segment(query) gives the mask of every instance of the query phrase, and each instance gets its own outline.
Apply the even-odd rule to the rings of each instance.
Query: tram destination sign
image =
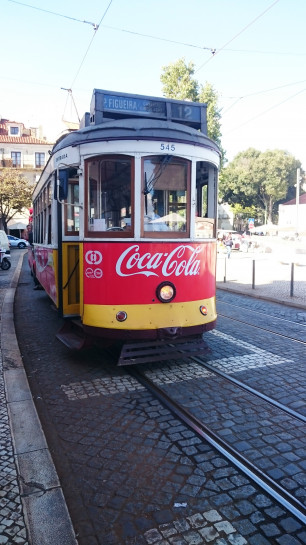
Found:
[[[180,101],[164,98],[119,93],[95,89],[93,92],[90,111],[90,118],[91,124],[99,124],[110,119],[121,119],[135,117],[140,117],[165,120],[172,121],[185,124],[206,133],[206,104],[184,101]]]

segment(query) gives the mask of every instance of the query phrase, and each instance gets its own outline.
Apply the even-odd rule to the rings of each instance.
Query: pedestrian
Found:
[[[233,246],[233,241],[231,235],[229,234],[225,241],[225,245],[227,250],[227,257],[230,258],[232,246]]]

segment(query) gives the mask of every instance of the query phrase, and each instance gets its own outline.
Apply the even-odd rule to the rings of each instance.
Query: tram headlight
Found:
[[[207,316],[208,312],[207,307],[205,305],[201,305],[200,307],[200,311],[202,315]]]
[[[116,315],[116,317],[117,321],[122,322],[126,320],[127,318],[127,313],[124,311],[118,311]]]
[[[157,287],[156,292],[157,297],[162,303],[171,302],[174,298],[176,295],[176,289],[174,285],[172,283],[168,282],[163,282]]]

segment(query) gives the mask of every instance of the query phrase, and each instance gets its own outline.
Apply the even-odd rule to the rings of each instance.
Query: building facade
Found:
[[[279,220],[278,225],[280,233],[283,230],[291,231],[294,233],[306,233],[306,193],[299,195],[299,200],[298,205],[296,199],[293,199],[280,205],[279,206]]]
[[[26,128],[23,123],[0,118],[0,169],[7,168],[18,169],[22,174],[26,178],[32,183],[34,187],[49,157],[49,151],[53,148],[53,143],[49,142],[40,135],[41,130],[36,128]],[[25,210],[22,214],[15,215],[8,225],[9,231],[22,231],[19,229],[14,229],[14,225],[28,224],[29,216],[29,212]],[[18,235],[19,233],[11,233]]]

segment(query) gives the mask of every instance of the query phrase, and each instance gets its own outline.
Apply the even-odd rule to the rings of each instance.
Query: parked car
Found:
[[[7,235],[4,230],[0,230],[0,249],[4,249],[6,254],[9,255],[10,253],[10,243]]]
[[[29,244],[27,240],[18,238],[11,235],[7,235],[9,242],[11,248],[17,248],[21,249],[25,248],[30,245]]]

